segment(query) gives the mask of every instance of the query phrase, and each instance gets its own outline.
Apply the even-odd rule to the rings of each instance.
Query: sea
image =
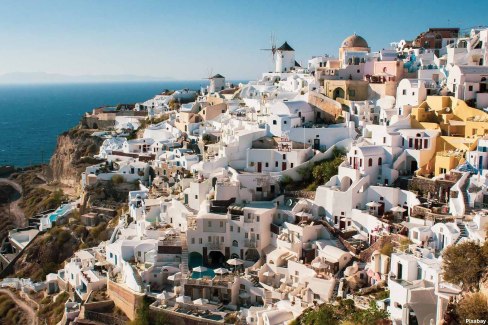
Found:
[[[96,107],[141,102],[151,98],[166,89],[175,90],[187,88],[197,90],[209,83],[205,79],[195,81],[139,82],[96,83],[64,84],[32,84],[0,85],[0,165],[12,165],[19,167],[48,162],[55,149],[58,134],[75,126],[83,115]]]

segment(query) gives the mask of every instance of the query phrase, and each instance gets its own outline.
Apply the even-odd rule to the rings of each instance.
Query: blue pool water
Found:
[[[212,269],[208,269],[207,271],[199,273],[197,272],[192,272],[191,278],[192,277],[194,279],[203,278],[201,277],[207,276],[211,278],[213,278],[215,275],[214,271]]]

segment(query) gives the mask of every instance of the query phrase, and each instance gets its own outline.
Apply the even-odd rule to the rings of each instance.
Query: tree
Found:
[[[450,246],[445,249],[443,255],[443,263],[442,267],[444,272],[443,277],[446,281],[462,286],[463,289],[473,291],[477,289],[483,273],[488,265],[488,256],[485,255],[481,246],[472,241],[468,241],[459,244]]]
[[[329,304],[323,304],[316,310],[310,310],[304,314],[299,324],[316,325],[334,325],[339,324],[339,320],[337,317],[334,306]]]
[[[459,303],[457,307],[457,312],[459,316],[459,320],[464,323],[466,319],[476,320],[474,319],[487,320],[488,318],[488,298],[481,293],[472,293],[465,296]]]

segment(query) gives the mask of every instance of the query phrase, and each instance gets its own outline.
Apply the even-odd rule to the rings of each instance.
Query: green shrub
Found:
[[[124,182],[124,177],[121,175],[117,174],[112,176],[111,181],[115,184],[120,184]]]

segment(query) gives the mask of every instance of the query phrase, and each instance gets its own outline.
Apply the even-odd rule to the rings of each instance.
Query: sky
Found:
[[[50,1],[24,0],[20,1],[0,0],[0,74],[23,72],[40,72],[73,75],[126,75],[153,76],[163,79],[194,80],[208,77],[210,73],[219,73],[233,80],[256,79],[261,73],[272,69],[271,53],[259,49],[270,47],[270,33],[274,34],[279,45],[286,40],[296,51],[297,61],[305,63],[311,56],[327,54],[336,56],[342,40],[353,33],[363,36],[374,51],[388,46],[390,42],[413,38],[430,27],[459,27],[463,29],[488,24],[488,1],[444,1],[390,0],[384,1],[268,0],[160,1],[90,0]]]

